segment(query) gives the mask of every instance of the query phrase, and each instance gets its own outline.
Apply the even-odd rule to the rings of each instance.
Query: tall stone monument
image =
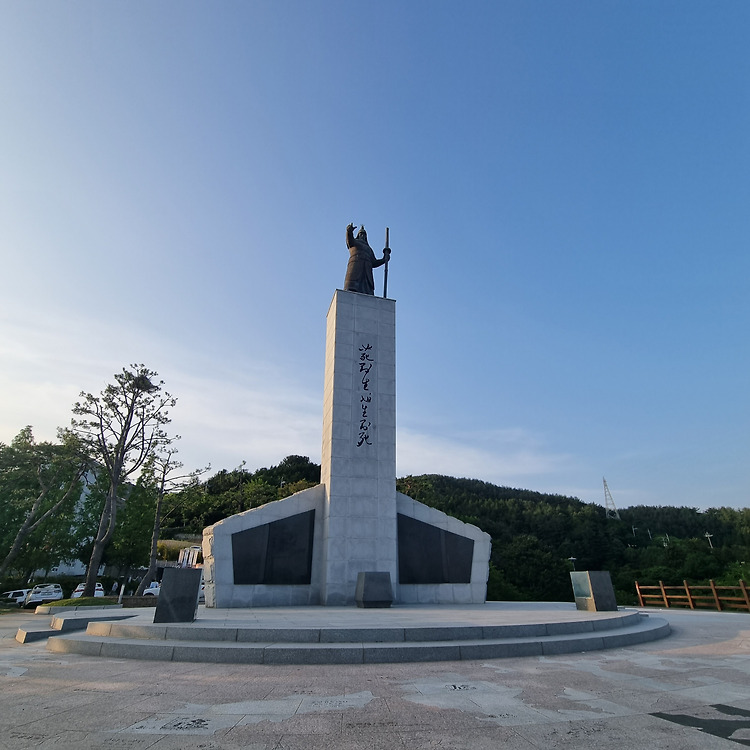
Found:
[[[342,604],[352,601],[359,572],[385,571],[390,573],[392,583],[397,581],[396,449],[395,398],[395,301],[358,293],[336,290],[328,313],[324,395],[321,482],[327,488],[323,516],[325,546],[322,604]]]
[[[391,249],[385,248],[383,259],[375,259],[362,226],[355,239],[351,224],[346,231],[350,257],[344,289],[335,291],[327,316],[323,419],[321,484],[284,499],[232,516],[205,529],[203,547],[207,607],[238,607],[294,605],[354,605],[359,574],[389,574],[394,603],[480,603],[485,600],[490,550],[490,535],[396,491],[396,413],[395,300],[373,296],[372,268],[388,263]]]

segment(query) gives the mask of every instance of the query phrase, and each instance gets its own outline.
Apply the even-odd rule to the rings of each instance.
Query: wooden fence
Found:
[[[674,607],[705,608],[720,610],[737,609],[750,612],[750,590],[743,580],[739,580],[739,586],[717,586],[712,579],[708,585],[691,585],[685,580],[681,586],[665,586],[661,580],[658,585],[645,586],[635,582],[636,591],[638,596],[640,606],[658,606],[668,608]]]

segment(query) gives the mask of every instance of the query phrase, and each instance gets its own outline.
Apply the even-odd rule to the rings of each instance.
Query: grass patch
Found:
[[[49,606],[60,606],[64,607],[85,606],[107,606],[116,605],[118,601],[99,597],[82,597],[80,598],[60,600],[46,603]]]
[[[10,603],[6,603],[2,602],[4,603],[0,603],[0,616],[6,614],[18,613],[20,608],[17,604]]]

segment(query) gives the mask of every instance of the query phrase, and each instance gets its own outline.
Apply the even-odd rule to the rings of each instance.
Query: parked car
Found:
[[[31,589],[25,588],[27,589],[19,589],[3,592],[0,596],[0,602],[7,604],[10,603],[14,603],[21,607],[27,595]]]
[[[64,599],[62,588],[59,584],[41,584],[33,587],[28,593],[24,601],[22,607],[29,608],[53,601]]]
[[[146,589],[144,590],[143,595],[146,596],[158,596],[160,592],[160,582],[156,582],[152,581]]]
[[[71,598],[80,598],[82,594],[85,587],[85,583],[80,583],[75,589],[71,595]],[[94,597],[104,597],[105,595],[102,583],[97,582],[95,585]]]

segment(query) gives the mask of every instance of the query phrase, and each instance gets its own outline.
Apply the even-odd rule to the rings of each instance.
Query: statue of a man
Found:
[[[350,223],[346,229],[346,241],[350,254],[344,285],[344,290],[370,295],[374,295],[374,282],[372,269],[386,263],[390,256],[390,248],[384,248],[383,258],[377,259],[367,240],[367,236],[364,226],[361,226],[355,238],[354,233],[354,225]]]

